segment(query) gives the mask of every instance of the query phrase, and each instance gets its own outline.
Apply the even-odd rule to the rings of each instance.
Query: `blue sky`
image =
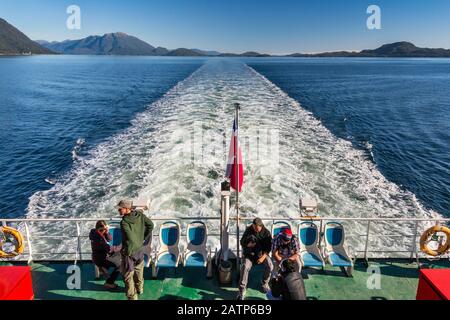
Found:
[[[450,0],[422,0],[314,0],[166,0],[129,1],[71,0],[0,0],[0,16],[21,30],[32,39],[56,40],[75,39],[112,32],[121,31],[137,37],[155,46],[162,46],[171,49],[179,47],[197,48],[227,52],[241,52],[249,50],[270,53],[314,52],[341,50],[357,50],[376,47],[384,43],[407,40],[419,46],[450,48]],[[381,7],[382,30],[368,30],[366,26],[367,15],[366,10],[371,3]],[[74,3],[81,8],[81,30],[67,30],[66,25],[67,14],[66,8]]]

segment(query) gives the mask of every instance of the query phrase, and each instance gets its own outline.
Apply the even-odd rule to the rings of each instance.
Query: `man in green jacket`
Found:
[[[143,275],[144,267],[144,245],[151,241],[152,231],[154,226],[151,220],[145,216],[143,210],[133,208],[133,204],[131,200],[121,200],[118,205],[118,209],[122,218],[121,224],[122,240],[122,269],[125,285],[127,298],[130,300],[137,300],[139,295],[143,293],[144,287],[144,279]]]

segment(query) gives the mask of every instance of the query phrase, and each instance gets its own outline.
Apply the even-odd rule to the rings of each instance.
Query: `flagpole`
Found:
[[[236,265],[237,273],[240,274],[240,240],[239,225],[240,221],[239,204],[239,150],[238,146],[239,142],[239,111],[240,107],[239,103],[235,103],[235,110],[236,132],[236,140],[234,144],[235,152],[235,164],[236,186],[235,192],[236,200],[236,213],[237,223],[236,227],[237,239],[237,254]]]

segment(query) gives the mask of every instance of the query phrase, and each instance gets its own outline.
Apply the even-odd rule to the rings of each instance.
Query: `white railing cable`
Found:
[[[366,237],[365,243],[364,256],[364,260],[367,261],[367,257],[369,248],[369,244],[370,230],[371,221],[370,220],[367,222]]]

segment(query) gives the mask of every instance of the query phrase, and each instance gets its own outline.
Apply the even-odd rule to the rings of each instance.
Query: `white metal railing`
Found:
[[[357,258],[368,259],[370,253],[373,258],[382,257],[396,257],[395,254],[407,254],[412,259],[420,259],[417,244],[419,235],[429,226],[437,223],[450,224],[450,218],[362,218],[340,217],[302,217],[292,218],[279,216],[281,217],[260,217],[264,222],[286,221],[299,224],[305,221],[312,221],[318,225],[320,231],[322,232],[326,222],[335,221],[345,224],[350,222],[359,223],[359,228],[365,230],[364,233],[358,233],[351,228],[345,227],[347,238],[363,238],[358,242],[363,248],[354,252],[362,255]],[[83,252],[82,240],[88,238],[88,233],[83,233],[83,223],[93,223],[99,220],[104,220],[110,223],[119,223],[121,218],[30,218],[28,219],[0,219],[3,225],[18,226],[23,233],[26,241],[26,252],[15,259],[31,261],[46,260],[45,257],[51,255],[59,255],[63,256],[62,260],[84,260],[91,251]],[[36,251],[35,241],[48,239],[75,240],[75,252],[42,252]],[[54,225],[58,223],[68,223],[74,227],[75,235],[65,234],[32,235],[32,230],[44,231],[39,228],[35,229],[35,224],[49,224]],[[385,249],[371,245],[370,240],[384,237],[392,239],[399,238],[411,238],[404,249]],[[221,216],[205,216],[203,217],[151,217],[155,224],[170,220],[185,222],[198,220],[221,223]],[[239,240],[237,231],[246,226],[255,217],[239,217],[236,232],[228,232],[230,236],[235,237],[237,247]],[[389,234],[375,233],[372,227],[387,225],[394,226]],[[404,233],[409,230],[402,230],[403,234],[395,233],[395,226],[399,223],[410,223],[409,233]],[[215,238],[220,241],[221,233],[208,233],[208,237]],[[237,223],[237,217],[230,217],[230,222]],[[63,258],[68,255],[76,256],[73,258]],[[158,233],[154,233],[152,237],[159,237]],[[424,230],[418,228],[421,223]],[[39,256],[44,257],[39,260]]]

